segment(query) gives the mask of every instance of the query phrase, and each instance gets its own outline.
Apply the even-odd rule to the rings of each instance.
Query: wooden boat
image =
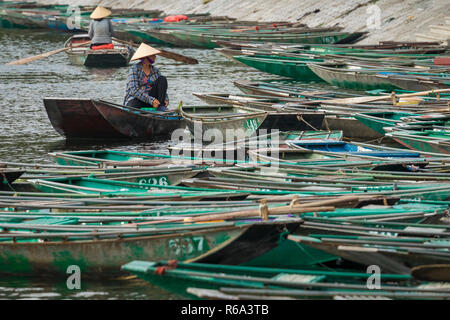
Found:
[[[289,236],[290,240],[297,241],[338,256],[348,260],[367,265],[377,262],[382,269],[391,273],[410,274],[412,267],[427,264],[444,264],[450,262],[450,256],[448,252],[448,231],[446,226],[440,225],[407,225],[402,228],[401,224],[379,223],[385,227],[373,226],[357,226],[363,223],[355,221],[352,228],[342,227],[342,224],[334,222],[329,224],[322,223],[320,219],[315,219],[305,226],[309,230],[321,230],[328,227],[328,235],[316,235],[312,234],[308,237]],[[381,236],[386,233],[389,236]],[[379,236],[370,236],[375,234]]]
[[[115,196],[126,195],[151,196],[155,198],[162,197],[162,198],[174,196],[180,199],[192,197],[203,198],[211,197],[222,198],[244,198],[248,195],[244,192],[221,192],[224,190],[207,190],[177,186],[172,186],[163,182],[163,185],[155,184],[147,184],[142,181],[136,182],[131,182],[112,180],[99,179],[88,177],[62,177],[58,178],[53,178],[29,180],[33,185],[41,191],[47,193],[71,193],[88,195],[93,194],[100,196]]]
[[[71,98],[44,98],[44,103],[50,122],[57,132],[68,139],[86,139],[90,140],[103,139],[127,139],[134,138],[153,139],[159,136],[165,136],[170,135],[172,131],[185,126],[184,120],[176,114],[170,113],[147,112],[99,100]]]
[[[351,291],[340,288],[330,288],[326,290],[318,289],[311,289],[311,284],[305,291],[304,289],[278,288],[274,289],[270,288],[236,288],[233,284],[229,287],[221,287],[219,290],[194,287],[190,287],[186,290],[189,294],[201,299],[218,300],[229,300],[231,301],[242,300],[246,301],[251,300],[259,301],[268,300],[315,300],[322,299],[345,300],[437,300],[448,300],[449,296],[447,291],[448,287],[446,284],[438,283],[426,283],[413,289],[402,287],[388,288],[388,291],[382,290],[366,290],[368,287],[357,290],[353,287]]]
[[[354,97],[358,95],[335,91],[321,90],[310,88],[301,88],[271,83],[259,82],[255,82],[244,80],[233,81],[233,85],[234,85],[246,94],[263,96],[267,96],[289,98],[298,98],[314,100],[322,100],[336,98]]]
[[[307,140],[324,139],[328,138],[332,140],[342,140],[343,136],[342,131],[281,131],[277,133],[270,132],[266,135],[260,135],[244,139],[221,144],[214,143],[206,145],[198,143],[195,143],[195,140],[190,142],[183,142],[176,145],[168,147],[172,155],[179,154],[185,157],[189,157],[201,159],[215,159],[220,160],[224,158],[231,158],[240,161],[247,161],[247,151],[252,148],[263,145],[275,146],[284,146],[286,142],[294,139]],[[273,138],[277,139],[276,141],[272,141]]]
[[[326,167],[316,168],[307,166],[296,168],[293,166],[288,167],[282,165],[278,168],[270,169],[256,164],[250,165],[227,168],[208,168],[207,171],[210,175],[221,179],[215,179],[209,178],[208,180],[212,182],[216,181],[220,183],[226,181],[224,178],[240,179],[240,183],[248,183],[252,180],[257,180],[263,183],[270,181],[272,187],[276,186],[275,182],[278,181],[277,186],[284,188],[289,187],[294,188],[303,186],[307,183],[325,186],[341,186],[349,189],[351,185],[381,186],[389,184],[395,181],[400,184],[409,183],[413,181],[418,182],[430,181],[435,182],[444,182],[449,179],[450,174],[444,173],[439,174],[419,171],[399,171],[361,170],[354,172],[353,168],[336,168]],[[290,186],[286,185],[291,182]]]
[[[169,163],[174,159],[170,155],[162,154],[141,153],[124,151],[108,150],[84,150],[80,151],[56,152],[48,153],[58,165],[69,166],[82,166],[105,167],[122,167],[145,166],[144,160],[150,166],[154,166]]]
[[[186,122],[177,112],[151,112],[123,106],[100,100],[93,100],[93,104],[98,111],[111,126],[115,128],[117,132],[128,138],[145,138],[149,139],[170,136],[174,130],[185,128]]]
[[[135,39],[140,40],[136,42],[143,42],[155,44],[168,46],[172,46],[173,45],[165,41],[163,41],[151,35],[149,31],[154,30],[152,29],[135,28],[127,27],[126,32],[132,35]]]
[[[437,129],[433,130],[415,131],[410,130],[400,131],[393,131],[386,134],[386,136],[392,137],[395,140],[406,147],[415,150],[423,151],[428,152],[446,154],[450,154],[450,132],[447,130],[442,130]]]
[[[85,276],[105,277],[119,274],[121,265],[135,259],[178,259],[182,260],[202,257],[205,261],[210,257],[218,263],[225,262],[232,252],[236,264],[242,263],[266,252],[276,246],[282,232],[295,230],[300,223],[294,220],[282,222],[273,221],[237,223],[233,222],[194,224],[161,223],[149,225],[136,223],[113,224],[82,225],[77,223],[77,219],[49,217],[15,223],[4,223],[0,226],[12,231],[2,232],[0,248],[0,273],[22,275],[48,275],[66,277],[67,268],[72,265],[77,265]]]
[[[245,33],[241,34],[231,33],[207,33],[177,30],[172,30],[168,33],[166,29],[166,34],[170,34],[172,37],[163,39],[158,33],[151,33],[155,37],[178,46],[183,46],[212,49],[219,46],[212,40],[233,40],[277,42],[286,43],[325,43],[350,42],[354,41],[363,35],[363,33],[330,32],[326,33],[317,33],[281,34],[256,34]],[[176,40],[173,39],[175,36]]]
[[[24,171],[23,170],[9,169],[2,169],[0,166],[0,190],[9,190],[12,183],[22,175],[23,175]]]
[[[71,49],[65,50],[69,58],[74,64],[83,65],[87,67],[104,67],[108,68],[115,67],[123,67],[127,66],[133,54],[133,49],[130,47],[117,42],[113,41],[114,49],[91,50],[89,45],[79,47],[71,48],[74,44],[82,43],[91,40],[87,35],[81,34],[79,35],[74,35],[65,42],[65,47]]]
[[[106,180],[113,180],[149,184],[162,185],[179,185],[183,179],[187,179],[199,175],[205,171],[205,167],[199,167],[192,165],[176,165],[171,163],[152,166],[130,167],[123,166],[118,168],[90,168],[75,166],[64,166],[46,169],[38,169],[22,168],[27,172],[22,176],[22,180],[44,179],[64,177],[76,178],[81,177],[89,177]]]
[[[448,89],[450,86],[450,78],[447,74],[443,74],[439,77],[435,75],[421,75],[417,76],[411,75],[401,75],[381,74],[376,76],[379,78],[385,79],[393,85],[397,87],[405,90],[416,91],[424,91],[436,89]]]
[[[267,104],[246,104],[244,105],[234,104],[233,100],[225,99],[221,99],[231,103],[227,106],[206,106],[198,107],[188,109],[197,112],[207,115],[214,113],[214,108],[219,116],[222,113],[237,113],[252,112],[257,113],[264,112],[268,114],[257,129],[260,130],[269,130],[289,131],[296,130],[300,131],[317,130],[322,127],[322,125],[325,115],[323,112],[313,110],[303,109],[284,108]],[[183,110],[188,110],[185,106]]]
[[[358,287],[362,290],[369,275],[361,272],[330,271],[323,269],[310,270],[277,268],[257,267],[235,266],[215,264],[189,263],[174,261],[162,261],[158,262],[142,261],[133,261],[122,266],[122,270],[127,271],[151,283],[179,296],[192,299],[197,297],[189,293],[187,289],[194,286],[206,289],[217,289],[228,286],[238,288],[288,288],[292,289],[297,288],[312,290],[317,289],[331,290],[335,286],[350,292]],[[388,281],[402,283],[407,283],[410,278],[410,275],[392,275],[383,273],[381,279],[384,287]],[[346,289],[344,283],[351,284],[357,287],[348,286]],[[405,288],[405,290],[413,290]]]
[[[213,132],[219,132],[221,141],[229,141],[241,138],[249,137],[256,133],[259,128],[268,116],[268,112],[242,107],[226,106],[183,106],[179,112],[187,122],[187,126],[189,130],[194,137],[204,137],[204,134],[209,131],[209,134],[213,134]],[[210,139],[214,138],[211,135]]]
[[[91,99],[65,98],[44,98],[44,104],[47,114],[52,125],[57,132],[68,139],[119,139],[123,137],[100,113],[94,105]]]
[[[342,141],[328,140],[321,140],[305,141],[301,140],[297,141],[293,140],[287,144],[296,148],[303,149],[307,149],[321,152],[322,153],[332,155],[336,153],[340,154],[341,153],[356,156],[364,156],[394,158],[400,157],[401,158],[415,158],[420,157],[420,154],[412,152],[400,150],[384,149],[380,146],[370,146],[354,143],[350,143]]]
[[[252,161],[257,161],[275,164],[281,166],[292,166],[293,168],[297,166],[302,166],[314,168],[333,168],[336,170],[347,168],[357,168],[363,170],[403,171],[408,170],[409,166],[425,167],[428,163],[423,158],[405,159],[380,159],[376,157],[367,159],[360,158],[345,154],[320,152],[307,149],[293,148],[262,148],[248,151],[249,157]]]
[[[383,135],[387,132],[383,129],[386,127],[391,127],[397,124],[402,121],[402,117],[403,118],[416,115],[418,115],[413,113],[399,112],[382,112],[384,111],[379,112],[357,113],[354,117],[369,128]]]
[[[323,63],[323,60],[313,59],[290,59],[270,58],[262,56],[253,56],[239,55],[232,58],[244,64],[264,72],[270,73],[303,81],[315,81],[320,82],[324,80],[315,74],[307,65],[307,63]]]
[[[316,64],[307,64],[310,69],[318,76],[328,83],[337,87],[356,90],[370,90],[377,89],[394,90],[399,88],[384,78],[376,77],[376,74],[386,70],[378,70],[378,71],[359,68],[336,67],[324,66]]]

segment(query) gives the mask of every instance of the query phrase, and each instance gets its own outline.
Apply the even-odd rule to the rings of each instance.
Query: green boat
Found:
[[[418,115],[413,113],[397,112],[370,112],[366,113],[358,113],[354,115],[355,118],[369,128],[383,135],[386,135],[385,127],[392,127],[401,122],[403,118]]]
[[[410,91],[425,91],[437,89],[446,89],[450,88],[450,77],[448,73],[435,74],[423,75],[414,75],[402,74],[398,75],[397,74],[385,74],[377,75],[378,78],[382,78],[387,80],[393,85],[402,89]]]
[[[148,30],[129,27],[125,29],[126,32],[134,36],[136,40],[139,40],[139,42],[144,42],[154,44],[169,46],[171,46],[171,44],[167,42],[161,40],[151,35],[148,31]]]
[[[383,78],[376,77],[377,72],[384,72],[387,70],[381,70],[358,68],[350,68],[346,66],[336,67],[335,68],[316,64],[307,64],[310,69],[318,76],[328,83],[337,87],[355,90],[372,90],[377,89],[394,90],[399,88]]]
[[[45,179],[63,177],[88,177],[102,179],[151,184],[162,185],[177,185],[181,183],[181,180],[193,177],[203,172],[208,167],[184,166],[178,166],[168,165],[166,166],[151,166],[147,168],[114,168],[110,169],[94,168],[80,168],[79,166],[54,168],[50,169],[26,169],[26,174],[22,176],[22,180],[39,179]]]
[[[349,284],[355,285],[352,290],[364,288],[369,274],[355,272],[341,271],[289,269],[255,267],[233,266],[216,264],[188,263],[173,261],[152,262],[148,261],[133,261],[123,266],[122,270],[132,273],[154,285],[161,287],[184,298],[196,299],[197,297],[186,290],[190,287],[198,287],[212,289],[218,289],[222,287],[247,288],[274,288],[302,288],[310,290],[317,287],[323,290],[331,290],[334,284],[341,287],[342,291],[351,294],[352,286],[345,288]],[[389,282],[398,282],[407,284],[411,278],[407,275],[392,275],[383,273],[380,279],[384,285]]]
[[[77,219],[48,217],[37,219],[27,219],[23,221],[11,220],[0,223],[2,230],[0,245],[0,274],[34,275],[48,275],[67,278],[67,271],[69,266],[78,266],[84,276],[106,277],[120,273],[120,266],[134,259],[193,259],[201,256],[203,260],[214,259],[218,264],[231,255],[236,263],[242,263],[266,252],[275,246],[282,232],[295,230],[299,223],[294,220],[281,222],[233,222],[192,224],[180,223],[145,224],[131,223],[128,227],[126,217],[121,223],[119,219],[113,223],[78,223]],[[248,242],[252,239],[259,239],[259,242]]]
[[[349,226],[344,224],[349,220],[335,221],[329,221],[329,219],[311,218],[301,226],[305,229],[302,233],[309,233],[309,236],[288,236],[289,239],[341,257],[347,260],[366,265],[377,264],[386,272],[404,274],[410,274],[411,268],[422,265],[449,264],[450,256],[448,250],[450,242],[447,238],[450,234],[447,227],[443,225],[411,224],[413,225],[395,223],[379,222],[370,223],[358,221],[352,221]]]
[[[247,138],[254,135],[269,115],[268,112],[250,108],[237,106],[184,106],[180,108],[180,113],[187,122],[187,126],[193,137],[203,137],[207,139],[206,134],[211,134],[216,131],[222,135],[218,138],[222,141],[231,141],[237,139]],[[236,137],[236,133],[241,135]],[[214,137],[213,135],[210,139]]]
[[[243,55],[239,56],[235,56],[232,58],[258,70],[269,73],[287,77],[303,81],[324,81],[312,71],[306,64],[313,62],[323,62],[323,60],[311,59],[294,60],[286,59],[282,59],[258,57],[248,56]]]
[[[71,37],[65,42],[64,47],[69,49],[66,52],[71,62],[77,65],[83,65],[87,67],[123,67],[128,66],[130,60],[134,52],[134,50],[129,46],[113,41],[114,49],[92,50],[87,43],[83,46],[73,47],[73,45],[79,44],[85,42],[90,41],[88,34],[79,34]]]
[[[91,166],[95,167],[122,166],[135,162],[136,166],[141,166],[146,164],[142,161],[149,161],[148,165],[156,165],[170,162],[174,158],[166,154],[156,154],[109,150],[85,150],[81,151],[59,152],[48,153],[57,164],[65,166]]]
[[[450,154],[450,131],[445,129],[433,129],[435,130],[413,131],[408,130],[402,131],[393,131],[386,134],[388,136],[392,138],[399,143],[408,148],[415,150],[435,153],[438,154]]]
[[[244,198],[248,195],[242,192],[231,192],[224,190],[217,190],[193,188],[186,187],[154,184],[147,184],[142,181],[138,183],[132,182],[99,179],[88,177],[89,178],[81,177],[73,178],[65,177],[57,178],[29,180],[36,188],[45,193],[74,193],[87,195],[92,194],[100,196],[107,196],[111,197],[129,195],[146,196],[150,196],[156,199],[172,198],[176,199],[191,198],[205,198],[209,197],[220,198],[222,197],[229,198],[235,197],[240,198]]]
[[[319,33],[281,34],[253,34],[245,33],[241,34],[233,33],[209,33],[193,32],[177,30],[172,30],[169,32],[165,31],[177,40],[173,40],[170,38],[162,38],[159,34],[152,33],[152,35],[165,41],[171,42],[172,44],[180,46],[180,45],[192,47],[211,49],[219,47],[213,40],[229,41],[231,40],[272,42],[289,43],[327,43],[350,42],[355,40],[360,37],[363,33],[351,33],[339,32]]]

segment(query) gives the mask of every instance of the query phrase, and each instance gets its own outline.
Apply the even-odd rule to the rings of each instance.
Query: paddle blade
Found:
[[[446,282],[450,281],[450,264],[436,264],[432,265],[425,265],[413,267],[411,271],[411,275],[415,278],[424,281],[439,281]]]
[[[181,62],[187,64],[198,64],[198,60],[194,58],[189,57],[176,53],[160,49],[157,49],[161,52],[159,55],[166,58]],[[115,38],[113,38],[113,40],[123,44],[130,45],[134,47],[140,46],[132,42],[128,42]]]
[[[186,64],[198,64],[198,60],[193,58],[182,55],[177,53],[171,52],[165,50],[159,49],[161,52],[159,55],[163,57],[177,61],[182,62]]]

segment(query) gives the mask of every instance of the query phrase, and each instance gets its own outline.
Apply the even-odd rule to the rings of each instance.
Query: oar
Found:
[[[92,43],[89,41],[77,44],[67,47],[55,50],[38,55],[18,60],[13,61],[6,64],[7,65],[21,65],[34,61],[45,58],[50,56],[70,49],[76,47],[78,47]]]
[[[159,55],[166,58],[185,63],[186,64],[198,64],[198,60],[193,58],[189,57],[176,53],[168,51],[161,49],[157,49],[161,52]],[[132,42],[128,42],[115,38],[112,39],[115,41],[124,44],[133,46],[134,47],[138,47],[138,45]]]

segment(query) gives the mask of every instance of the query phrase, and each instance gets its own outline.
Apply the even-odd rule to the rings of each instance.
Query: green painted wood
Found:
[[[303,81],[322,81],[322,79],[313,72],[311,70],[306,64],[307,63],[316,61],[321,62],[320,60],[310,59],[306,59],[302,61],[283,59],[262,58],[258,57],[246,56],[235,56],[232,58],[258,70],[269,73],[287,77]]]

